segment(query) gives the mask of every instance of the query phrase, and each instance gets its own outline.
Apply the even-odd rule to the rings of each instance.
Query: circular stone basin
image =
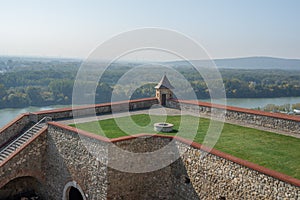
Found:
[[[160,132],[170,132],[174,129],[173,128],[174,125],[169,123],[159,122],[160,123],[155,123],[154,126],[154,130]]]

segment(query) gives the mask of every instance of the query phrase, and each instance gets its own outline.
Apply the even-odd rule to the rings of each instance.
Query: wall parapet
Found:
[[[7,144],[20,134],[23,129],[30,123],[29,114],[21,114],[13,120],[11,121],[6,125],[0,129],[0,148],[6,145]]]
[[[45,117],[49,117],[55,120],[69,118],[73,118],[75,112],[77,116],[87,116],[93,114],[97,115],[111,113],[112,110],[117,112],[124,111],[129,111],[141,109],[148,109],[159,102],[156,98],[145,98],[141,99],[134,100],[100,104],[84,106],[80,106],[72,108],[65,108],[49,110],[23,114],[17,117],[6,125],[0,129],[0,148],[4,147],[17,137],[23,132],[35,123]]]
[[[283,131],[296,134],[300,134],[300,117],[278,113],[272,113],[268,112],[249,109],[223,105],[217,104],[211,104],[211,103],[192,100],[178,100],[172,99],[168,101],[168,107],[177,109],[181,109],[182,106],[189,107],[191,108],[190,111],[193,111],[193,106],[198,106],[200,114],[207,114],[212,116],[218,119],[218,110],[226,111],[225,118],[227,120],[233,120],[241,123],[242,124],[248,124],[268,128],[270,129]],[[215,112],[211,112],[213,108]]]
[[[127,101],[123,101],[108,103],[99,104],[83,106],[79,106],[67,108],[62,108],[50,110],[34,112],[33,114],[37,115],[39,120],[46,116],[50,117],[54,120],[69,118],[71,118],[74,116],[86,116],[95,114],[97,115],[110,113],[113,111],[119,112],[122,111],[129,111],[141,109],[149,109],[152,105],[157,104],[158,104],[158,100],[155,98],[143,98],[145,99],[140,99]]]
[[[1,195],[8,195],[7,191],[3,191],[1,188],[11,181],[17,178],[29,176],[29,177],[33,177],[37,179],[42,182],[45,180],[43,169],[44,171],[43,165],[45,157],[44,157],[46,146],[46,137],[47,127],[44,127],[43,129],[31,138],[23,145],[14,152],[0,164],[0,198],[5,198]]]

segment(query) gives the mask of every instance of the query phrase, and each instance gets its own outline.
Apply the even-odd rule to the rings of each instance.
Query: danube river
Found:
[[[277,104],[275,105],[291,104],[300,103],[300,97],[284,97],[282,98],[233,98],[227,99],[227,105],[245,108],[252,108],[263,107],[268,104]],[[16,117],[20,114],[23,113],[39,111],[44,110],[48,110],[56,108],[69,107],[65,105],[55,105],[53,106],[35,107],[31,107],[16,109],[0,109],[0,128]],[[218,103],[217,99],[215,103]],[[208,100],[203,100],[206,101],[210,101]]]

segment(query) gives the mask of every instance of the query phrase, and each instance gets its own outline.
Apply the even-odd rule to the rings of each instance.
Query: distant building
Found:
[[[164,75],[159,83],[155,86],[156,92],[156,97],[161,105],[164,106],[166,105],[166,101],[169,99],[173,98],[173,93],[171,89],[175,89],[174,88],[171,84],[166,75]]]

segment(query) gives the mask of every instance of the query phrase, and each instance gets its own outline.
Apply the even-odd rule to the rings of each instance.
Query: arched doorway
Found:
[[[71,187],[69,191],[69,200],[83,200],[83,198],[79,190],[76,188],[72,186]]]
[[[69,182],[65,185],[63,193],[63,200],[86,200],[86,198],[83,191],[79,185],[74,181],[70,181],[72,182]]]
[[[21,176],[23,177],[18,177],[11,180],[5,185],[4,186],[0,188],[0,199],[22,199],[41,198],[43,185],[35,177],[27,176]]]

